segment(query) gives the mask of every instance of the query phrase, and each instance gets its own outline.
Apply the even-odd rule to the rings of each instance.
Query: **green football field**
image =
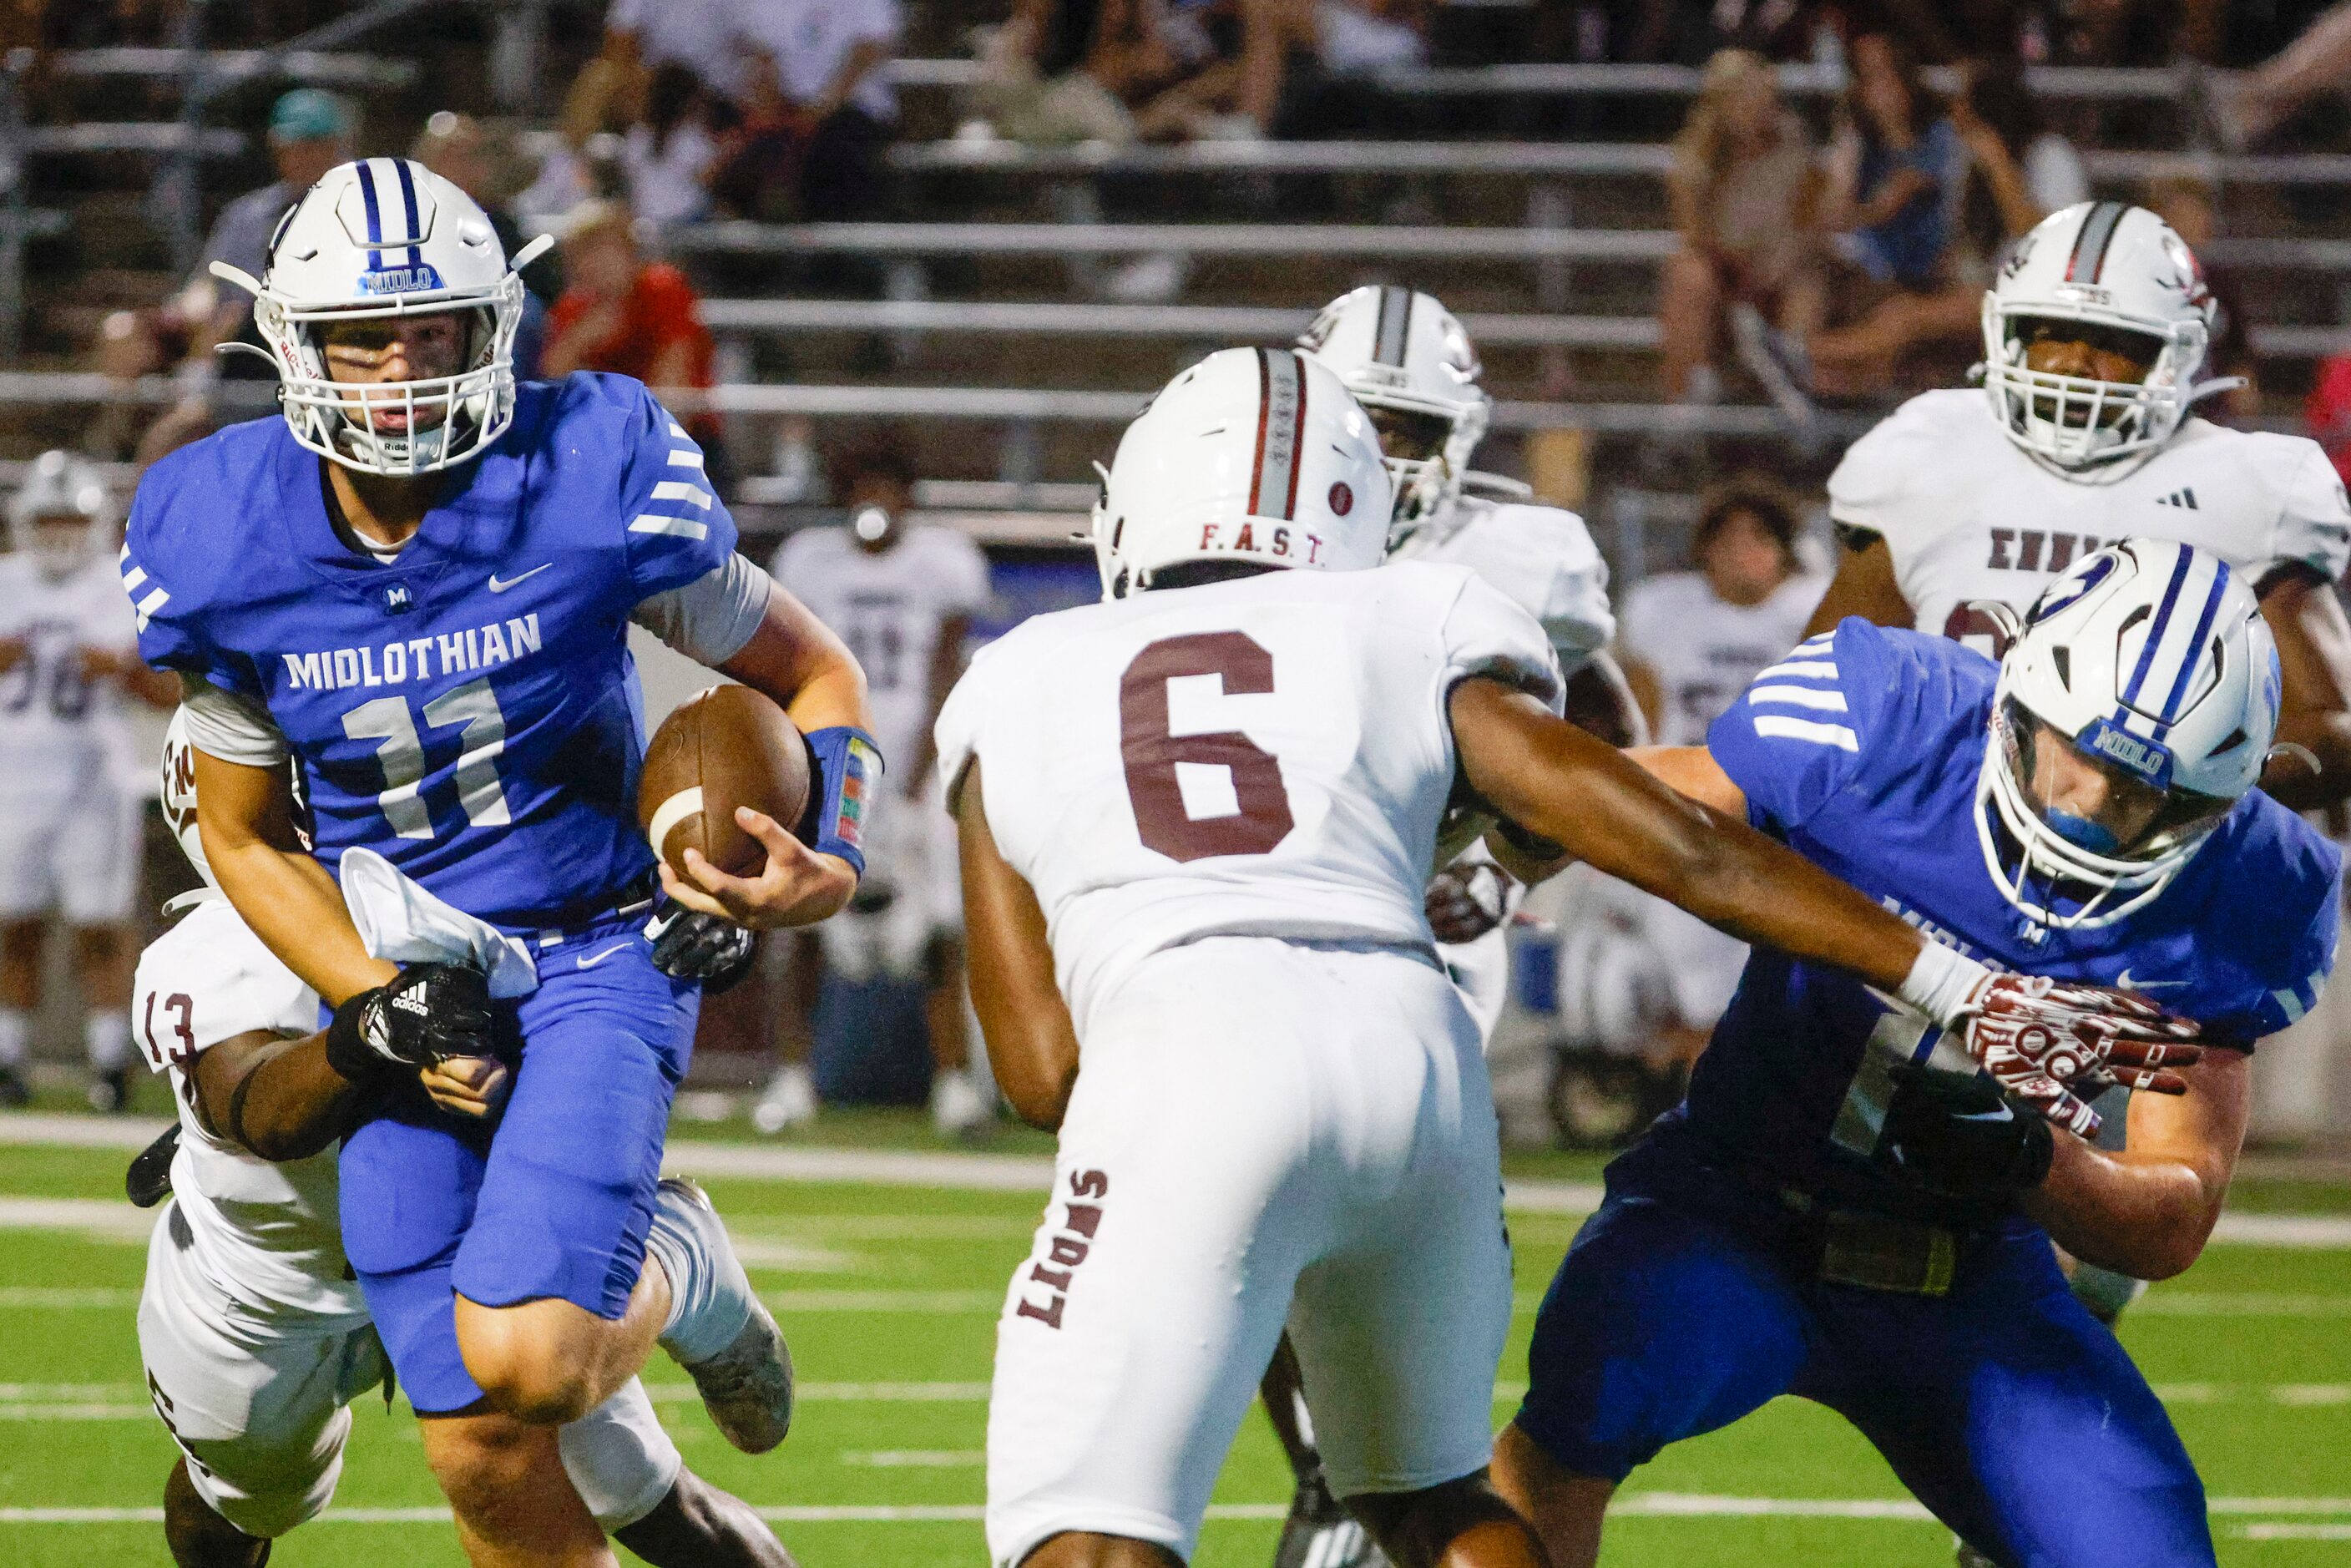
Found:
[[[790,1145],[726,1141],[727,1130],[680,1125],[672,1164],[705,1176],[793,1345],[803,1400],[792,1437],[775,1455],[747,1459],[716,1437],[676,1369],[657,1357],[648,1381],[691,1466],[764,1510],[805,1563],[887,1568],[981,1563],[981,1455],[994,1313],[1040,1206],[1042,1140],[1009,1138],[985,1158],[933,1152],[914,1121],[836,1117],[815,1141]],[[0,1116],[0,1565],[167,1564],[155,1504],[173,1451],[144,1400],[132,1324],[145,1219],[120,1201],[122,1150],[65,1145],[47,1128]],[[2157,1290],[2126,1322],[2125,1338],[2168,1400],[2207,1478],[2223,1563],[2262,1568],[2351,1563],[2351,1192],[2317,1183],[2241,1183],[2232,1230],[2188,1277]],[[1627,1484],[1604,1561],[1627,1565],[1948,1564],[1950,1546],[1856,1436],[1819,1408],[1783,1400],[1730,1430],[1673,1450]],[[274,1564],[461,1563],[406,1408],[362,1403],[335,1511],[281,1542]],[[1513,1163],[1519,1314],[1494,1406],[1498,1424],[1512,1410],[1533,1306],[1591,1197],[1594,1162],[1547,1157]],[[1251,1416],[1225,1471],[1198,1561],[1213,1565],[1268,1563],[1289,1475],[1261,1416]]]

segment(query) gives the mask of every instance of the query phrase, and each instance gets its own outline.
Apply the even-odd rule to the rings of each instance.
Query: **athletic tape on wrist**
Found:
[[[862,879],[865,864],[862,845],[866,815],[886,768],[882,754],[870,734],[852,727],[835,727],[809,732],[805,737],[813,766],[810,801],[799,837],[817,852],[834,855],[849,862]]]
[[[1899,1000],[1946,1029],[1955,1026],[1964,1017],[1964,1009],[1980,985],[1991,973],[1985,966],[1949,947],[1930,940],[1926,942],[1898,992]]]

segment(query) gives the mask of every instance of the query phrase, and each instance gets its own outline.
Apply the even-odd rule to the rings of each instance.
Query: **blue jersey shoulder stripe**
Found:
[[[1752,717],[1752,728],[1759,737],[1792,739],[1815,745],[1834,747],[1848,752],[1858,753],[1858,737],[1851,727],[1779,715],[1760,714]]]

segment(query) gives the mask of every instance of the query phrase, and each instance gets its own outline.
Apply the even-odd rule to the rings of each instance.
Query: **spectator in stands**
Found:
[[[1657,574],[1636,584],[1624,598],[1617,630],[1623,666],[1658,745],[1704,745],[1708,727],[1760,673],[1793,648],[1827,586],[1822,578],[1802,572],[1795,545],[1802,519],[1793,498],[1769,478],[1746,475],[1711,491],[1702,503],[1690,546],[1695,570]],[[1746,958],[1746,947],[1674,906],[1625,890],[1622,904],[1666,962],[1675,1015],[1645,1055],[1649,1070],[1677,1081],[1701,1051],[1730,998]]]
[[[939,805],[932,729],[961,668],[970,623],[991,601],[988,567],[977,546],[956,529],[911,522],[915,473],[898,444],[885,443],[854,454],[838,473],[849,527],[806,528],[795,533],[774,557],[773,575],[849,643],[868,680],[874,737],[885,758],[892,790],[875,803],[867,831],[867,873],[848,909],[819,931],[799,936],[794,961],[799,996],[810,995],[807,969],[817,951],[837,978],[856,985],[892,980],[925,988],[925,1019],[934,1064],[932,1104],[938,1130],[956,1136],[977,1133],[992,1118],[994,1095],[984,1067],[971,1061],[952,823]],[[754,1110],[754,1124],[769,1134],[803,1124],[816,1114],[817,1096],[804,1051],[795,1049],[815,1031],[787,1030],[786,1061]]]
[[[980,51],[981,78],[971,96],[970,107],[998,135],[1032,145],[1057,145],[1092,141],[1125,146],[1137,136],[1132,110],[1184,75],[1187,67],[1168,37],[1163,0],[1016,0],[1010,18],[987,37]]]
[[[1795,365],[1793,378],[1829,396],[1852,397],[1877,394],[1888,389],[1905,355],[1926,341],[1974,329],[1974,306],[1954,315],[1950,254],[1970,150],[1951,117],[1943,113],[1920,79],[1917,59],[1899,40],[1873,33],[1855,39],[1851,49],[1851,82],[1829,157],[1828,220],[1847,274],[1834,292],[1855,305],[1844,323],[1813,337],[1808,362]],[[2000,146],[1996,134],[1978,137],[1987,150]]]
[[[2332,357],[2320,366],[2305,403],[2304,415],[2307,434],[2323,447],[2346,485],[2351,485],[2351,352]]]
[[[2159,176],[2149,183],[2145,204],[2169,224],[2195,254],[2216,308],[2216,317],[2202,377],[2241,377],[2246,383],[2198,406],[2209,417],[2256,418],[2262,412],[2258,359],[2252,341],[2247,305],[2248,292],[2233,269],[2208,258],[2219,231],[2214,189],[2202,177],[2186,172]]]
[[[224,261],[258,277],[266,267],[268,245],[282,214],[330,168],[351,158],[358,117],[346,99],[319,89],[298,89],[276,100],[266,135],[277,179],[233,201],[222,211],[204,244],[196,271],[175,295],[156,308],[113,313],[102,322],[97,368],[119,383],[179,366],[187,396],[160,423],[201,428],[210,420],[207,392],[221,370],[214,353],[216,346],[248,335],[251,298],[243,289],[224,286],[208,272],[211,261]],[[131,450],[138,410],[125,399],[105,404],[83,440],[93,455],[118,458]],[[172,445],[185,438],[184,429],[157,437]]]
[[[1427,65],[1430,0],[1295,0],[1290,8],[1293,26],[1302,24],[1309,44],[1290,53],[1272,134],[1284,140],[1409,133],[1424,111],[1420,102],[1388,91],[1379,80],[1384,72]]]
[[[2351,81],[2351,3],[2336,4],[2318,17],[2294,43],[2253,70],[2229,81],[2214,81],[2207,89],[2207,112],[2223,149],[2238,152],[2265,141],[2309,104],[2331,93],[2339,95]]]
[[[569,286],[550,310],[541,372],[553,381],[582,369],[629,375],[647,384],[666,401],[690,405],[715,382],[715,344],[700,316],[700,299],[683,274],[670,264],[645,260],[638,245],[635,217],[622,203],[594,202],[570,215],[564,225],[562,248]],[[704,409],[684,415],[684,423],[705,448],[714,484],[727,482],[721,423],[716,413]]]
[[[1823,304],[1818,227],[1819,179],[1804,126],[1781,99],[1771,67],[1752,52],[1725,49],[1708,60],[1698,96],[1675,145],[1668,190],[1681,246],[1663,273],[1660,306],[1665,395],[1669,402],[1713,402],[1720,387],[1712,360],[1729,306],[1743,300],[1765,312],[1792,344],[1803,345],[1820,324]]]
[[[712,180],[714,193],[744,215],[773,218],[795,215],[809,221],[850,221],[872,217],[883,207],[880,160],[895,126],[897,109],[885,70],[902,32],[898,0],[731,0],[731,44],[745,62],[741,103],[745,117],[733,149]]]
[[[434,112],[410,150],[409,158],[455,183],[484,208],[507,255],[514,256],[527,241],[524,230],[513,214],[513,204],[523,185],[521,155],[510,130],[446,110]],[[515,361],[517,379],[538,379],[545,338],[548,302],[561,293],[559,265],[551,253],[532,263],[524,272],[527,289],[524,316],[516,335]]]
[[[602,51],[580,72],[565,99],[566,124],[585,121],[596,128],[619,130],[643,118],[652,73],[663,66],[675,66],[690,73],[709,95],[716,115],[724,124],[732,124],[747,86],[746,62],[735,41],[737,0],[612,0],[607,11]]]
[[[718,147],[710,131],[708,102],[703,86],[693,71],[676,62],[664,62],[652,69],[645,85],[643,116],[626,131],[622,154],[629,203],[639,217],[659,228],[698,220],[707,214],[711,201],[706,185],[718,157]]]

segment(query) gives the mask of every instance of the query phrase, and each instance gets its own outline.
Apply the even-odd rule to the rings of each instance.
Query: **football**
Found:
[[[803,816],[810,788],[809,753],[799,729],[775,702],[746,685],[722,685],[705,689],[681,705],[659,726],[647,748],[638,790],[638,817],[653,849],[680,877],[687,877],[684,852],[691,847],[728,874],[748,877],[766,864],[767,850],[735,821],[736,809],[747,806],[765,813],[791,831]]]

